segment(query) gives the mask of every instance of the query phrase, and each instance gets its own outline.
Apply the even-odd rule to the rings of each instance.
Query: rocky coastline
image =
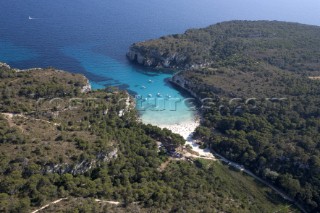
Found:
[[[139,65],[139,66],[153,68],[157,70],[166,70],[170,69],[170,73],[175,72],[171,78],[168,81],[175,86],[180,89],[188,93],[195,98],[200,102],[203,97],[199,95],[200,91],[210,91],[216,94],[222,94],[223,92],[221,88],[218,88],[211,85],[201,84],[200,83],[187,78],[184,74],[185,72],[204,69],[210,67],[213,63],[213,61],[204,61],[200,63],[189,63],[188,58],[184,53],[175,53],[177,52],[170,53],[166,53],[161,51],[156,48],[148,47],[150,48],[145,47],[139,43],[131,45],[126,55],[128,59],[131,63]]]
[[[136,64],[146,67],[149,67],[159,69],[168,69],[168,68],[176,70],[197,69],[209,67],[213,62],[203,62],[195,63],[189,62],[189,57],[183,53],[179,53],[175,52],[171,53],[162,52],[156,49],[151,49],[153,48],[148,49],[140,47],[134,43],[129,49],[126,55],[129,61]]]
[[[196,65],[183,64],[185,57],[183,56],[179,56],[176,54],[171,55],[166,57],[162,54],[156,51],[151,51],[150,50],[151,54],[146,54],[145,55],[146,51],[138,48],[133,44],[127,53],[127,57],[130,62],[146,67],[156,68],[157,69],[165,69],[170,68],[174,70],[174,71],[181,70],[173,75],[169,80],[169,82],[189,93],[194,97],[199,100],[201,100],[193,89],[194,87],[193,83],[186,80],[180,73],[188,69],[194,69],[203,67],[208,66],[208,64]]]

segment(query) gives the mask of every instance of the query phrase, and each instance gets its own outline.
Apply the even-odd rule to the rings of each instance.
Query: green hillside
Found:
[[[274,66],[282,69],[299,72],[312,71],[320,71],[319,61],[320,55],[320,27],[300,24],[274,21],[233,21],[216,24],[203,29],[193,29],[187,30],[184,34],[180,34],[165,36],[158,39],[133,44],[130,48],[130,51],[141,55],[139,62],[132,54],[131,59],[144,65],[156,67],[178,68],[182,69],[187,68],[210,67],[215,68],[224,67],[231,67],[239,69],[243,71],[257,71],[265,66]]]
[[[137,210],[144,212],[222,212],[258,212],[295,211],[289,205],[273,192],[237,171],[233,171],[217,162],[211,161],[175,159],[166,168],[159,170],[160,165],[168,160],[166,152],[158,150],[156,141],[161,141],[168,151],[184,144],[182,137],[165,130],[138,122],[133,102],[126,92],[113,88],[97,91],[89,91],[86,86],[87,81],[83,76],[50,69],[41,69],[25,71],[17,71],[1,65],[0,70],[0,212],[29,212],[61,198],[68,198],[39,212],[125,212]],[[119,202],[117,206],[96,201],[95,199]]]
[[[166,36],[159,39],[133,44],[128,54],[129,59],[144,65],[161,68],[166,67],[172,70],[183,70],[175,75],[172,79],[173,83],[188,91],[196,97],[200,105],[203,118],[201,127],[198,128],[196,136],[204,142],[204,146],[209,147],[230,159],[238,162],[258,175],[280,187],[291,196],[307,207],[310,212],[320,211],[320,100],[319,96],[320,92],[320,27],[300,24],[272,21],[232,21],[217,24],[201,29],[192,29],[183,34]]]

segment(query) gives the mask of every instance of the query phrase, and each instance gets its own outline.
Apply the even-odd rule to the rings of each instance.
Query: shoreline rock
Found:
[[[188,63],[189,58],[186,55],[177,53],[177,52],[171,54],[159,52],[158,50],[154,49],[146,49],[142,47],[138,47],[137,44],[133,44],[129,49],[129,50],[126,55],[129,61],[136,64],[146,67],[161,69],[161,68],[166,69],[170,68],[172,69],[179,70],[194,69],[198,69],[208,67],[213,63],[211,62],[192,63],[192,64]]]
[[[81,93],[87,93],[91,91],[92,90],[91,85],[88,79],[84,76],[85,79],[87,83],[86,84],[86,85],[81,88]]]
[[[11,68],[8,64],[1,62],[0,63],[0,68],[5,67],[7,69],[11,69]]]

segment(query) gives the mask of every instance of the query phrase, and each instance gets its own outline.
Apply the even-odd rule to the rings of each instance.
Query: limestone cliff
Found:
[[[130,47],[127,53],[127,57],[131,62],[136,63],[143,66],[155,68],[169,68],[177,70],[190,69],[194,69],[208,67],[212,62],[212,61],[204,59],[195,60],[193,55],[196,50],[192,50],[192,45],[190,44],[187,48],[191,48],[190,51],[180,51],[173,49],[161,48],[154,46],[151,43],[154,41],[143,42],[134,44]]]
[[[188,72],[186,71],[182,71],[180,72],[175,74],[170,80],[170,82],[188,92],[199,101],[204,98],[207,98],[204,92],[207,91],[215,94],[218,95],[225,93],[222,89],[213,85],[208,85],[204,83],[200,83],[196,80],[195,79],[191,79],[186,76]]]

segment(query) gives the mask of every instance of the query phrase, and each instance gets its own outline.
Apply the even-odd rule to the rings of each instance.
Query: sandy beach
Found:
[[[198,118],[193,121],[184,122],[171,125],[157,125],[161,128],[166,128],[170,130],[175,133],[179,134],[184,137],[186,141],[186,145],[190,145],[195,152],[199,153],[200,156],[209,157],[214,157],[211,152],[207,149],[203,149],[199,148],[199,146],[196,142],[192,137],[196,128],[200,125],[200,119]]]

